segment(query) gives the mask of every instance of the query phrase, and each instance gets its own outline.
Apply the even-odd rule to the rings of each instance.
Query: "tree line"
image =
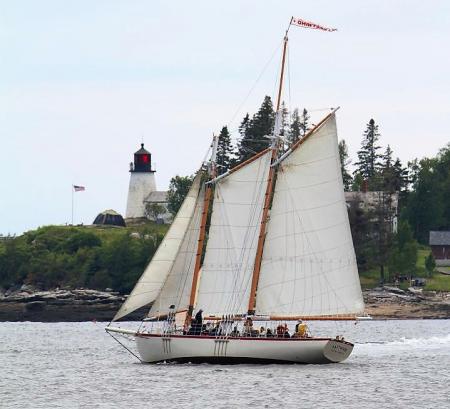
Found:
[[[84,287],[102,290],[109,288],[122,293],[129,293],[152,257],[162,239],[166,227],[150,225],[138,228],[113,228],[107,229],[83,227],[49,226],[26,232],[22,236],[6,238],[0,242],[0,287],[7,289],[25,283],[44,289],[66,286],[72,288]]]

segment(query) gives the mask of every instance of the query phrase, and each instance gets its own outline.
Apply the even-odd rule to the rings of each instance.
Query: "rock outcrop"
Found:
[[[0,292],[0,321],[38,321],[47,322],[70,321],[85,321],[92,320],[107,321],[111,320],[125,299],[125,297],[116,292],[110,291],[102,291],[87,289],[58,289],[46,291],[40,291],[28,286],[23,286],[19,289],[13,290],[8,290],[4,292]],[[130,316],[130,320],[142,319],[147,309],[144,309],[144,311],[140,310]]]
[[[366,312],[374,318],[379,319],[435,319],[439,318],[446,319],[450,318],[450,293],[430,291],[425,291],[412,287],[407,290],[403,290],[399,288],[385,286],[363,291],[366,308]]]

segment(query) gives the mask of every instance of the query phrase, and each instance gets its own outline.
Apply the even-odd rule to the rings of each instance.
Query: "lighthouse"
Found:
[[[134,162],[130,163],[130,178],[127,202],[126,214],[126,218],[141,218],[145,217],[145,200],[149,195],[151,193],[156,191],[155,170],[152,170],[151,153],[146,150],[142,142],[140,149],[134,153]]]

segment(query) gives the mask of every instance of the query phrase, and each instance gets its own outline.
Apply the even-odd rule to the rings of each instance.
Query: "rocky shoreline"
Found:
[[[0,292],[0,322],[11,321],[57,322],[102,321],[110,321],[125,299],[125,297],[113,291],[101,291],[86,289],[58,289],[47,291],[39,291],[23,285],[22,288],[14,291]],[[366,312],[375,319],[450,319],[450,293],[425,292],[419,289],[411,288],[407,290],[387,286],[363,291],[364,299],[366,306]],[[130,315],[127,319],[132,320],[139,320],[143,318],[148,309],[143,308]]]
[[[110,291],[102,291],[87,289],[58,289],[46,291],[37,291],[30,287],[26,286],[22,286],[19,290],[0,293],[0,322],[9,321],[57,322],[69,322],[90,321],[94,320],[101,321],[110,321],[113,317],[124,301],[125,297],[116,292]],[[144,315],[146,310],[139,310],[130,315],[130,320],[141,320]]]
[[[367,313],[375,319],[450,319],[450,292],[423,291],[422,289],[412,288],[405,290],[395,287],[391,287],[385,286],[363,291],[364,299]]]

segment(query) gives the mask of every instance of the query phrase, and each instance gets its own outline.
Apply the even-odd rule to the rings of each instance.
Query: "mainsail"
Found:
[[[192,221],[195,211],[198,206],[198,200],[201,184],[202,172],[198,172],[186,197],[170,228],[158,248],[151,261],[140,278],[133,290],[113,319],[113,321],[117,320],[142,307],[154,301],[161,291],[183,246],[183,243]],[[179,264],[184,264],[181,260]]]
[[[362,313],[364,308],[343,189],[338,148],[335,115],[333,114],[295,149],[280,162],[277,177],[264,247],[256,301],[256,315],[292,315],[315,316]]]
[[[215,187],[213,207],[207,245],[202,269],[197,297],[196,306],[213,315],[238,314],[246,312],[250,288],[251,278],[254,264],[266,184],[270,167],[271,154],[269,150],[261,155],[256,155],[253,160],[216,182]]]

